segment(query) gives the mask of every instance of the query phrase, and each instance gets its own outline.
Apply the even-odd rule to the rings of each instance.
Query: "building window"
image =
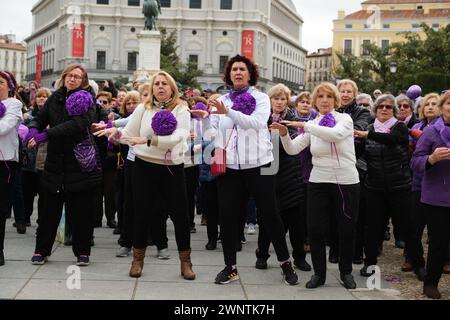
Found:
[[[229,59],[229,56],[220,56],[219,67],[219,73],[224,73],[226,65]]]
[[[97,51],[97,56],[96,69],[101,70],[105,70],[106,68],[106,51]]]
[[[369,47],[370,43],[370,40],[363,40],[362,51],[362,55],[369,55],[370,53]]]
[[[352,29],[352,24],[346,24],[345,27],[347,29]]]
[[[127,70],[130,71],[135,71],[137,68],[137,52],[128,52],[128,61]]]
[[[190,3],[189,8],[192,9],[201,9],[201,0],[190,0]]]
[[[140,0],[128,0],[128,6],[140,6]]]
[[[389,29],[390,28],[390,24],[383,24],[383,29]]]
[[[381,43],[381,47],[382,51],[386,54],[389,54],[389,40],[382,40]]]
[[[345,40],[344,45],[344,54],[352,54],[352,40]]]
[[[196,55],[189,55],[189,61],[188,59],[189,64],[191,64],[195,66],[195,69],[198,69],[198,57],[200,56]]]
[[[221,0],[220,3],[220,9],[223,10],[232,10],[232,0]]]
[[[97,4],[108,5],[109,4],[109,0],[97,0]]]
[[[170,8],[171,6],[171,0],[160,0],[161,7]]]

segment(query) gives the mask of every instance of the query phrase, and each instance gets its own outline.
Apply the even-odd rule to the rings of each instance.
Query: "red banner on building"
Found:
[[[36,48],[37,48],[36,63],[36,83],[37,81],[40,85],[41,84],[42,74],[43,53],[43,49],[42,45],[37,45]]]
[[[250,59],[251,60],[253,60],[254,44],[254,31],[243,31],[242,34],[242,55]]]
[[[73,25],[72,34],[72,56],[74,57],[78,57],[82,58],[84,57],[85,35],[85,25],[83,24],[75,24]]]

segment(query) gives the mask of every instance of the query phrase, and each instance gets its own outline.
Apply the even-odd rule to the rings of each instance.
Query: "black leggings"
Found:
[[[279,262],[283,262],[289,259],[289,254],[286,242],[283,223],[277,209],[275,195],[275,176],[261,175],[261,168],[256,168],[244,170],[235,170],[227,168],[227,172],[223,175],[218,177],[219,211],[219,217],[224,257],[225,265],[230,266],[236,265],[236,244],[239,240],[240,225],[243,220],[242,215],[246,214],[246,210],[241,210],[243,199],[249,193],[254,197],[258,211],[258,220],[263,222],[263,226],[274,246]]]
[[[10,213],[10,193],[13,187],[13,183],[17,165],[17,162],[9,161],[0,161],[0,250],[4,250],[5,226],[7,217]]]
[[[147,243],[149,228],[150,224],[159,224],[163,217],[168,212],[174,224],[177,246],[179,251],[185,251],[190,249],[190,234],[186,186],[185,181],[184,169],[183,165],[169,166],[151,163],[147,162],[136,157],[133,172],[133,198],[135,214],[134,217],[134,238],[133,245],[135,248],[142,249],[147,247]],[[157,202],[162,202],[159,206]],[[160,210],[161,206],[164,210]]]

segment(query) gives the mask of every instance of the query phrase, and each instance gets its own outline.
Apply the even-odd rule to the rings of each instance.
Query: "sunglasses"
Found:
[[[108,101],[104,100],[98,100],[99,103],[105,105],[109,103]]]
[[[379,105],[377,108],[377,110],[380,109],[392,110],[394,107],[391,105]]]
[[[399,109],[403,109],[401,108],[405,109],[409,109],[410,107],[410,105],[408,104],[402,104],[398,105]]]
[[[366,108],[371,106],[369,105],[371,104],[359,104],[360,107],[366,107]]]

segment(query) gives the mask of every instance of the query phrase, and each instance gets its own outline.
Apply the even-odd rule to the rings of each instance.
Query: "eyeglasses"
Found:
[[[72,78],[76,80],[81,80],[82,78],[83,77],[75,74],[69,74],[65,76],[69,79]]]
[[[377,110],[380,109],[392,110],[394,107],[391,105],[379,105],[377,108]]]
[[[400,104],[398,105],[399,109],[403,109],[401,108],[406,109],[410,109],[410,105],[408,104]]]
[[[105,100],[98,100],[99,103],[105,105],[107,105],[109,102]]]

